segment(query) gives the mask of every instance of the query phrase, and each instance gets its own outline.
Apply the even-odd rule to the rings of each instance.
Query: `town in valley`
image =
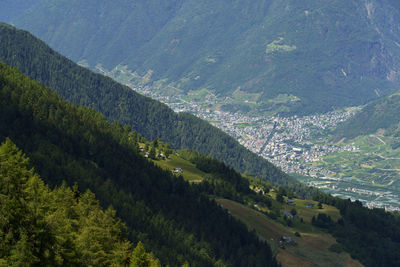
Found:
[[[197,99],[189,98],[182,94],[176,93],[165,94],[148,86],[138,86],[125,82],[125,84],[137,92],[162,102],[177,112],[184,112],[192,114],[206,120],[231,136],[248,149],[278,166],[285,172],[294,176],[307,185],[316,187],[335,196],[361,201],[364,205],[370,208],[383,208],[389,211],[400,211],[400,192],[390,186],[396,179],[400,181],[400,170],[388,170],[389,176],[393,178],[385,188],[370,173],[368,168],[361,168],[361,172],[357,171],[361,165],[350,162],[347,158],[363,160],[362,155],[378,154],[374,151],[365,151],[367,146],[363,146],[361,142],[332,142],[329,138],[329,133],[340,123],[350,118],[359,111],[362,107],[354,107],[333,111],[323,114],[304,116],[280,116],[275,114],[263,116],[255,116],[244,114],[240,112],[228,112],[215,106],[222,101],[210,93],[201,102]],[[98,67],[99,72],[124,82],[113,74]],[[333,157],[333,162],[325,162]],[[379,176],[379,171],[374,175]]]

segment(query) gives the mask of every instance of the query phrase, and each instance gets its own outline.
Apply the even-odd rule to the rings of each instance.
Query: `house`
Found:
[[[174,168],[173,173],[182,173],[183,172],[182,168]]]
[[[144,156],[146,157],[144,158],[148,158],[149,156],[149,152],[146,152]]]
[[[306,205],[306,207],[310,208],[314,207],[314,203],[310,202],[307,202]]]
[[[144,151],[144,148],[143,147],[139,147],[139,151],[142,152]]]
[[[286,201],[286,204],[290,205],[294,205],[295,204],[294,200],[290,199]]]
[[[288,218],[292,219],[293,217],[293,216],[290,212],[286,211],[282,211],[282,214]]]

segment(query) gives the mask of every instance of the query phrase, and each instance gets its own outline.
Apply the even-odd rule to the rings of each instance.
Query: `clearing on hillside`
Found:
[[[362,266],[359,262],[351,258],[349,254],[344,252],[339,253],[333,252],[329,249],[333,244],[337,244],[335,239],[331,235],[321,232],[313,227],[310,229],[316,229],[311,233],[305,233],[295,228],[286,227],[272,220],[265,215],[242,204],[226,199],[217,199],[216,201],[225,208],[235,217],[245,223],[250,230],[255,230],[261,239],[266,240],[275,251],[277,259],[283,266],[349,266]],[[283,236],[287,236],[292,238],[298,244],[283,244],[284,249],[280,248],[279,239]],[[323,212],[324,210],[333,215],[335,212],[332,207],[324,205],[324,209],[314,211]],[[301,237],[296,237],[294,233],[297,231],[301,233]],[[298,206],[302,205],[299,202]]]

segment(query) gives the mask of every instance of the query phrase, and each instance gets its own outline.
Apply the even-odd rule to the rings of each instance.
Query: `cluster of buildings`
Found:
[[[315,176],[328,175],[327,171],[309,164],[320,159],[324,156],[333,153],[347,151],[358,151],[359,149],[353,145],[345,145],[339,146],[327,143],[321,137],[319,142],[317,136],[327,129],[331,129],[354,114],[354,110],[340,112],[336,111],[325,114],[300,117],[295,116],[291,117],[287,117],[273,116],[269,118],[251,117],[236,113],[236,114],[221,111],[205,112],[201,112],[196,114],[232,136],[238,140],[243,145],[253,152],[258,154],[280,167],[287,173],[296,173],[309,176]]]
[[[238,140],[242,145],[273,163],[287,173],[295,173],[315,178],[307,184],[332,192],[335,195],[345,197],[349,193],[357,198],[364,197],[368,198],[364,203],[368,208],[381,207],[391,211],[400,211],[400,202],[392,205],[387,205],[388,201],[382,201],[382,196],[375,192],[354,187],[349,188],[341,186],[341,178],[336,178],[332,172],[313,163],[321,160],[328,154],[347,151],[360,151],[354,144],[340,145],[331,144],[323,139],[327,131],[334,128],[340,123],[348,119],[356,113],[358,109],[350,109],[342,111],[335,111],[323,114],[300,117],[296,116],[288,117],[272,116],[267,118],[263,117],[247,116],[240,113],[233,113],[220,110],[212,110],[207,107],[216,104],[216,97],[210,97],[201,102],[191,101],[185,101],[183,96],[179,95],[171,96],[157,94],[149,87],[133,88],[145,95],[165,103],[176,112],[188,112],[206,120]]]

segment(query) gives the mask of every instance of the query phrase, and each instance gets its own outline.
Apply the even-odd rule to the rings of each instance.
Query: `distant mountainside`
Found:
[[[147,139],[152,140],[159,138],[176,148],[186,148],[198,151],[221,161],[241,172],[257,176],[270,181],[285,184],[296,181],[284,173],[266,160],[251,152],[242,146],[234,139],[220,130],[206,122],[189,114],[176,114],[164,104],[143,96],[109,78],[94,73],[77,65],[54,51],[44,43],[27,32],[18,30],[6,24],[0,24],[0,61],[19,68],[22,72],[28,75],[33,79],[43,83],[59,93],[67,100],[79,105],[91,107],[102,113],[111,121],[118,121],[129,125]]]
[[[44,1],[42,0],[1,0],[0,2],[1,6],[0,13],[0,22],[6,22],[18,17],[30,8],[36,5],[41,1]]]
[[[225,108],[233,107],[258,113],[273,111],[303,113],[323,112],[338,107],[363,104],[394,92],[398,85],[400,70],[400,4],[397,0],[301,1],[259,0],[215,1],[175,0],[166,2],[141,0],[131,2],[127,0],[107,1],[60,0],[56,1],[47,0],[41,2],[18,18],[11,20],[16,26],[30,31],[73,60],[94,68],[99,64],[108,70],[121,71],[121,65],[132,71],[129,82],[152,84],[163,92],[168,91],[184,94],[202,92],[200,97],[216,95]]]
[[[338,126],[334,134],[334,139],[339,140],[343,138],[351,139],[363,135],[373,134],[382,129],[386,135],[394,135],[400,137],[400,93],[398,92],[367,105],[354,117]]]
[[[118,123],[110,123],[100,114],[92,109],[79,107],[62,100],[55,92],[22,74],[17,70],[0,62],[0,141],[8,137],[27,154],[31,161],[31,165],[51,187],[56,187],[57,194],[64,194],[62,185],[64,181],[69,185],[78,184],[80,190],[90,189],[97,197],[103,207],[113,206],[118,215],[126,224],[130,240],[134,242],[142,241],[145,247],[153,252],[163,265],[180,266],[187,261],[192,266],[277,266],[276,262],[268,245],[220,207],[197,185],[191,185],[171,173],[158,168],[150,161],[141,156],[138,150],[139,142],[146,142],[137,133]],[[32,206],[26,204],[36,212],[26,218],[38,223],[44,220],[34,241],[38,242],[52,236],[45,235],[48,228],[53,229],[40,214],[39,200],[46,197],[46,193],[34,194],[42,189],[40,182],[29,183],[33,188],[19,188],[27,194],[32,191]],[[116,227],[111,219],[103,218],[108,221],[102,225],[105,229],[85,229],[86,233],[108,231],[112,232],[101,239],[107,242],[107,236],[118,235],[118,231],[109,228],[110,224]],[[3,226],[0,231],[22,224],[30,230],[28,221],[22,221],[10,215],[11,224],[4,220],[0,222]],[[6,163],[0,167],[0,175],[4,174],[7,179],[21,177],[26,171],[6,171],[10,164]],[[90,239],[80,252],[101,251],[96,239]],[[94,206],[97,202],[88,194],[80,194],[74,189],[73,196],[83,202],[87,200]],[[239,174],[227,176],[221,173],[215,180],[222,179],[226,183],[242,180]],[[51,258],[53,250],[43,246],[37,250],[44,249],[43,254]],[[24,204],[22,200],[13,195],[10,203]],[[23,242],[15,249],[19,252],[31,243]],[[4,202],[7,198],[2,194],[1,212],[7,208]],[[215,166],[232,173],[231,169],[214,162]],[[76,242],[86,242],[84,233]],[[18,187],[9,186],[5,190],[18,190]],[[14,216],[23,216],[24,208]],[[55,223],[61,217],[55,216],[51,219]],[[5,155],[0,147],[0,159]],[[213,186],[210,182],[207,187],[212,191]],[[65,240],[70,247],[75,243]],[[129,247],[122,246],[124,254]],[[92,265],[103,266],[102,261]],[[71,195],[67,191],[62,199]],[[65,234],[70,230],[65,224],[60,224],[67,227]],[[74,208],[72,204],[65,208]],[[73,210],[59,211],[67,213]],[[54,242],[63,242],[63,238]],[[2,178],[1,183],[8,181]],[[3,242],[0,251],[5,247]],[[141,264],[132,266],[148,266]],[[111,209],[106,212],[113,213]]]

